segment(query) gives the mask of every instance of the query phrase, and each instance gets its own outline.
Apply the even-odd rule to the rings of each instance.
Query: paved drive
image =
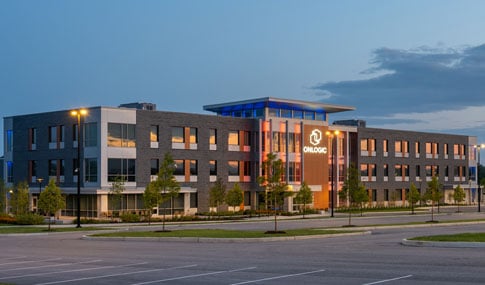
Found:
[[[480,231],[485,231],[485,224],[384,229],[374,229],[372,235],[340,237],[317,239],[255,243],[227,243],[145,242],[101,241],[81,240],[81,233],[69,233],[45,235],[11,236],[0,236],[0,283],[15,284],[223,284],[347,284],[351,285],[376,284],[485,284],[485,248],[426,248],[401,246],[400,241],[404,238],[418,235]],[[280,228],[309,227],[323,227],[346,224],[345,216],[332,219],[316,219],[312,220],[280,221]],[[408,220],[428,220],[429,215],[400,215],[393,217],[384,216],[354,218],[354,224],[378,224],[383,221]],[[251,228],[272,229],[271,221],[238,223],[170,226],[172,228],[193,227]],[[441,214],[435,218],[442,220],[474,218],[485,218],[485,214],[479,213]]]

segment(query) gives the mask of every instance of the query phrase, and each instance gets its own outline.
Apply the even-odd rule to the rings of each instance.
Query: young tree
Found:
[[[232,207],[233,207],[233,212],[235,212],[235,208],[243,203],[244,199],[243,194],[244,194],[240,187],[238,183],[235,183],[232,189],[229,190],[226,196],[225,200],[228,205]]]
[[[48,230],[51,231],[51,221],[50,217],[60,210],[66,207],[66,201],[64,195],[62,195],[61,190],[56,184],[55,180],[51,179],[45,189],[40,195],[38,203],[38,207],[49,217]]]
[[[120,204],[123,196],[123,192],[125,189],[125,179],[121,177],[116,177],[114,181],[111,183],[111,187],[109,190],[108,195],[112,209],[112,219],[114,216],[115,210],[118,209],[118,213],[119,212],[121,208]]]
[[[347,175],[342,188],[339,192],[339,197],[344,200],[347,200],[349,204],[349,217],[348,222],[349,220],[348,226],[351,226],[351,217],[352,207],[357,204],[361,204],[367,200],[368,198],[367,192],[364,185],[361,183],[360,178],[359,170],[353,164],[348,168]]]
[[[268,153],[266,159],[262,164],[263,176],[258,177],[258,181],[259,185],[265,188],[266,197],[272,204],[274,212],[274,233],[278,233],[277,226],[277,214],[278,208],[282,206],[284,202],[284,198],[292,194],[287,192],[287,184],[283,179],[285,171],[284,170],[284,165],[281,159],[276,159],[276,155],[273,153]]]
[[[410,189],[410,190],[406,198],[411,206],[411,210],[413,215],[415,214],[414,207],[417,202],[421,200],[421,195],[418,189],[413,182],[412,184],[411,182]]]
[[[453,194],[453,198],[455,202],[456,202],[458,207],[457,212],[460,212],[460,205],[465,199],[466,195],[464,189],[459,185],[456,187],[455,188]]]
[[[12,211],[15,215],[19,215],[28,213],[29,209],[29,193],[28,186],[27,182],[21,182],[16,185],[15,186],[11,195],[10,202],[10,204]]]
[[[160,203],[164,206],[163,210],[162,227],[162,231],[165,231],[165,219],[166,213],[165,202],[170,200],[171,210],[172,215],[173,213],[173,199],[178,196],[180,189],[180,185],[176,180],[174,174],[175,166],[175,162],[172,157],[170,153],[166,153],[160,167],[156,180],[152,182],[155,189],[161,194]]]
[[[306,204],[311,204],[313,200],[313,196],[312,192],[310,188],[304,180],[299,190],[296,195],[295,199],[296,203],[301,204],[303,204],[303,211],[302,209],[303,216],[303,220],[305,217]]]
[[[153,182],[152,182],[147,185],[143,194],[144,207],[148,218],[148,223],[150,226],[151,222],[152,210],[154,207],[158,207],[159,203],[161,199],[161,195],[157,189],[156,188]]]
[[[209,205],[211,208],[215,207],[218,211],[218,207],[224,202],[226,194],[226,185],[223,183],[222,178],[218,177],[216,181],[212,187],[210,188],[209,195]]]
[[[8,190],[3,180],[1,178],[0,181],[0,214],[7,214],[7,192]]]
[[[433,176],[431,181],[428,182],[428,184],[424,197],[426,200],[430,200],[432,208],[431,209],[431,222],[434,222],[434,207],[435,203],[439,203],[439,202],[443,195],[440,190],[442,186],[439,182],[437,177]]]

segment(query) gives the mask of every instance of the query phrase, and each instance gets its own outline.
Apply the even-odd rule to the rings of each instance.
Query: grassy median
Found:
[[[430,241],[441,242],[485,242],[485,233],[462,233],[458,234],[446,235],[422,236],[411,238],[408,240]]]
[[[302,229],[286,230],[282,233],[268,234],[263,231],[245,230],[233,230],[211,229],[190,229],[186,230],[177,230],[164,232],[160,231],[140,231],[118,232],[98,234],[95,234],[91,236],[104,237],[191,237],[214,238],[253,238],[276,237],[296,236],[315,235],[327,235],[345,233],[354,233],[357,231],[333,230],[307,229]]]

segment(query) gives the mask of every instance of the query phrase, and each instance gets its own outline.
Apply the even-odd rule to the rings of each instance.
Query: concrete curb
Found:
[[[289,241],[297,240],[316,239],[320,239],[336,237],[347,236],[352,236],[369,235],[372,233],[369,231],[361,231],[363,232],[345,233],[334,234],[314,235],[293,236],[283,237],[274,237],[252,238],[215,238],[193,237],[95,237],[88,235],[83,235],[82,240],[115,241],[132,241],[155,242],[175,242],[198,243],[241,243],[266,242]]]
[[[402,239],[401,244],[406,246],[423,247],[431,247],[452,248],[485,248],[485,242],[440,242],[426,241],[414,240]]]

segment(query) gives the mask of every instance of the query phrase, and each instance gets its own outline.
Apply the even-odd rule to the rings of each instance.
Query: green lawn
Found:
[[[408,239],[410,240],[428,241],[447,242],[485,242],[485,233],[459,233],[461,234],[446,235],[424,236],[416,237]]]
[[[274,237],[298,236],[311,235],[323,235],[328,234],[351,233],[356,231],[334,230],[304,229],[285,230],[285,233],[271,234],[267,234],[263,231],[226,230],[214,229],[193,229],[191,230],[176,230],[168,232],[146,231],[119,232],[99,234],[95,234],[92,236],[105,237],[194,237],[217,238],[251,238]]]
[[[70,227],[64,227],[60,228],[52,227],[50,232],[47,230],[47,226],[43,227],[20,226],[14,226],[12,227],[0,227],[0,234],[11,234],[34,233],[38,233],[61,232],[66,232],[85,231],[106,230],[106,228],[94,227],[84,227],[80,228]]]

